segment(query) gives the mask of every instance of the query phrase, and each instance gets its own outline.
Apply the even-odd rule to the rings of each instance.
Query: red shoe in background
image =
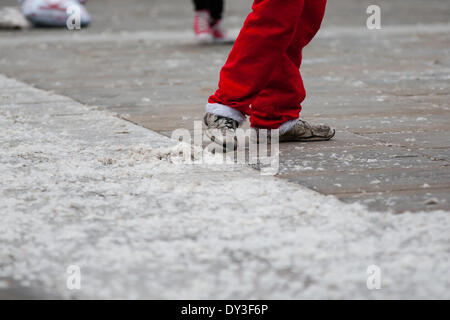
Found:
[[[230,41],[230,39],[227,34],[223,27],[223,25],[222,20],[216,20],[211,26],[213,41],[218,42],[225,42]]]
[[[210,26],[210,13],[206,10],[200,10],[202,11],[197,11],[195,12],[194,21],[193,27],[195,35],[196,38],[199,43],[205,43],[212,42],[213,36],[212,28]]]

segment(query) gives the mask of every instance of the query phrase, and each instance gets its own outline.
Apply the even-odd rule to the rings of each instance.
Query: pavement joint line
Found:
[[[410,145],[406,144],[401,144],[397,142],[391,142],[382,138],[379,134],[375,137],[370,137],[370,135],[376,135],[376,133],[370,134],[372,133],[365,133],[351,132],[354,134],[361,137],[364,137],[382,144],[408,149],[420,150],[424,146],[411,144]],[[430,148],[425,148],[430,150],[437,149],[450,149],[447,147],[428,147]],[[417,133],[417,131],[409,131],[405,132],[395,133],[393,134],[412,133]],[[447,132],[449,131],[441,131],[443,132]]]
[[[362,130],[370,130],[370,128],[368,129],[361,128],[353,129],[346,129],[350,132],[356,134],[365,134],[369,135],[376,134],[390,133],[391,134],[412,133],[427,133],[431,131],[432,132],[448,132],[448,128],[444,128],[442,124],[437,125],[431,124],[427,126],[422,126],[421,125],[420,130],[415,130],[411,128],[406,128],[402,130],[398,130],[387,128],[385,129],[387,130],[379,131],[374,131],[362,132]]]
[[[341,195],[352,194],[374,194],[379,193],[402,192],[414,192],[414,191],[418,192],[422,191],[426,192],[428,189],[429,191],[436,190],[441,190],[446,189],[444,190],[450,189],[450,185],[430,185],[430,187],[424,188],[422,186],[418,186],[409,188],[398,188],[384,189],[386,190],[380,189],[357,189],[357,191],[346,191],[338,192],[340,191],[334,192],[325,192],[325,194],[337,196],[339,199]]]
[[[336,195],[340,198],[347,196],[350,197],[354,196],[367,195],[378,195],[392,193],[407,193],[431,190],[441,190],[445,191],[450,189],[450,184],[449,186],[439,187],[434,187],[432,186],[418,190],[419,189],[409,189],[407,188],[403,189],[399,189],[372,191],[354,192],[332,193],[332,195]]]
[[[75,33],[68,31],[64,34],[43,35],[37,38],[35,35],[26,35],[12,39],[7,37],[0,37],[0,45],[40,44],[45,43],[60,43],[65,41],[72,42],[100,42],[104,41],[109,42],[146,41],[182,41],[186,42],[193,37],[191,31],[157,31],[113,32],[115,33],[107,32],[93,34],[88,31],[83,31]],[[364,27],[331,27],[321,30],[318,35],[318,38],[350,37],[367,36],[382,36],[418,34],[437,34],[450,32],[450,24],[443,24],[438,24],[397,25],[386,26],[376,32],[371,31]],[[234,29],[229,32],[235,36],[239,33],[239,29]]]
[[[335,114],[313,115],[307,115],[307,118],[316,119],[314,118],[321,119],[358,119],[377,118],[384,117],[388,117],[388,114],[384,112],[378,113],[362,113],[357,115],[351,114],[353,115],[343,114]],[[423,111],[429,111],[429,107],[423,105],[422,109],[416,110],[409,110],[407,115],[423,115]],[[438,107],[432,110],[433,114],[448,114],[448,108],[442,107]],[[395,112],[389,113],[389,117],[400,116],[405,116],[404,110],[403,112]]]
[[[329,174],[331,175],[338,174],[346,172],[350,175],[355,175],[365,173],[381,173],[388,172],[421,171],[429,169],[442,169],[447,167],[450,165],[447,163],[441,163],[443,164],[431,165],[424,165],[416,166],[408,168],[404,167],[379,168],[352,169],[351,171],[347,170],[327,170],[311,172],[309,171],[314,171],[314,169],[307,171],[294,171],[291,173],[283,173],[279,175],[287,177],[292,175],[296,177],[299,172],[304,176],[321,176],[325,174]],[[446,162],[441,160],[430,160],[436,162]]]

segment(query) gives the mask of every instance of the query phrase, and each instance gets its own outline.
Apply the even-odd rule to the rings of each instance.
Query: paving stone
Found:
[[[322,117],[316,116],[310,116],[310,119],[318,120],[327,123],[334,123],[334,127],[350,131],[357,134],[384,133],[412,131],[446,131],[450,126],[450,114],[444,110],[440,110],[418,115],[390,115],[387,113],[383,116],[364,117],[363,115],[353,115],[349,117],[332,118],[326,116]]]
[[[399,145],[407,147],[414,148],[420,147],[427,148],[445,149],[450,148],[450,140],[448,135],[448,131],[444,130],[435,132],[420,132],[420,130],[415,131],[395,133],[377,133],[365,135],[373,139],[391,144]]]
[[[410,212],[416,212],[421,211],[425,206],[429,210],[439,210],[450,211],[450,204],[448,200],[448,196],[450,192],[450,188],[439,188],[430,190],[426,188],[410,191],[393,191],[373,193],[360,193],[348,195],[340,195],[339,197],[342,201],[352,203],[350,202],[358,201],[364,204],[373,210],[382,211],[387,209],[399,213],[407,211]]]
[[[434,161],[420,154],[398,147],[392,147],[372,146],[369,148],[366,146],[349,147],[331,150],[326,147],[321,150],[307,150],[300,145],[302,144],[292,145],[293,148],[280,147],[281,153],[280,170],[280,174],[287,174],[291,176],[297,172],[299,176],[306,174],[325,175],[340,172],[352,173],[353,172],[368,172],[375,169],[402,169],[440,167],[448,166],[448,163],[443,161]],[[365,179],[367,183],[372,182]]]
[[[423,188],[446,188],[450,187],[450,171],[448,166],[438,166],[434,168],[420,169],[413,168],[409,169],[396,168],[380,169],[374,169],[361,172],[342,172],[331,174],[318,175],[314,174],[295,174],[290,172],[281,176],[295,182],[300,183],[322,193],[338,195],[352,193],[379,192],[411,190],[417,190]]]

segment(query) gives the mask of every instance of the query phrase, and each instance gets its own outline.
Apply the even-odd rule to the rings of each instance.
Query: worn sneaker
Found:
[[[211,42],[213,37],[212,32],[212,30],[210,26],[210,15],[209,11],[205,10],[201,10],[195,12],[193,27],[194,33],[196,38],[199,43],[204,43]]]
[[[32,23],[36,26],[55,27],[67,27],[67,20],[72,15],[67,12],[68,8],[75,7],[79,9],[80,15],[80,27],[84,27],[90,24],[91,20],[90,16],[85,7],[82,5],[80,0],[21,0],[20,2],[23,15]]]
[[[224,30],[222,20],[217,20],[211,24],[212,35],[214,43],[215,42],[226,42],[230,40],[227,35],[226,31]]]
[[[279,136],[279,142],[290,142],[315,141],[325,141],[329,140],[335,136],[335,130],[325,125],[312,125],[305,121],[299,119],[289,130]]]
[[[237,147],[236,129],[239,127],[239,123],[233,119],[216,115],[211,113],[206,113],[204,117],[204,124],[206,125],[205,134],[209,139],[219,145],[223,146],[227,150],[235,150]]]

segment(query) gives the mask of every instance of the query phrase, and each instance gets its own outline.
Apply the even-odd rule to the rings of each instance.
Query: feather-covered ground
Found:
[[[370,212],[358,204],[349,205],[277,178],[264,176],[249,168],[238,166],[187,165],[178,159],[180,147],[169,139],[120,119],[109,113],[86,107],[68,98],[37,89],[8,78],[0,77],[0,280],[0,291],[8,292],[11,278],[23,288],[32,288],[38,292],[64,298],[266,298],[426,298],[450,298],[450,241],[448,229],[450,215],[447,211],[396,215],[385,212]],[[367,288],[367,267],[375,264],[381,269],[382,289],[373,291]],[[68,266],[79,265],[81,272],[81,290],[69,290],[66,285]]]

